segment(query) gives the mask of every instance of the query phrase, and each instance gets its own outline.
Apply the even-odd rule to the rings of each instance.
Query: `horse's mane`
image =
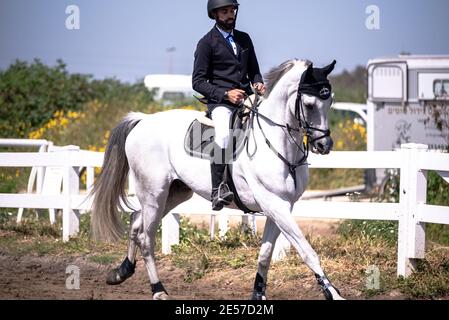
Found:
[[[280,79],[298,63],[304,64],[305,68],[312,63],[308,60],[302,60],[292,59],[286,61],[279,65],[269,70],[264,76],[266,87],[266,91],[265,96],[268,97]]]

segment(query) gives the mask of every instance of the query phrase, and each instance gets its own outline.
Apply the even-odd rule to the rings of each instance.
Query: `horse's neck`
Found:
[[[279,123],[284,123],[289,120],[288,117],[289,113],[287,109],[287,96],[282,95],[274,90],[267,99],[260,105],[259,110],[262,114],[266,116],[272,120]]]
[[[292,137],[302,148],[303,135],[296,131],[291,131],[291,137],[286,129],[273,125],[260,118],[260,123],[266,136],[275,149],[291,163],[296,163],[303,154],[298,150],[298,146],[292,141]],[[271,120],[281,125],[288,125],[292,128],[297,129],[299,125],[294,116],[287,106],[288,97],[277,92],[272,92],[268,98],[260,105],[259,112]]]

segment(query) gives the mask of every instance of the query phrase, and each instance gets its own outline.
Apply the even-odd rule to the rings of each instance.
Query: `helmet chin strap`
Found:
[[[223,21],[222,21],[216,17],[216,22],[219,27],[226,30],[233,30],[235,27],[237,21],[238,13],[239,8],[237,6],[236,10],[235,19],[234,17],[234,22],[233,26],[229,29],[229,25],[228,25]]]

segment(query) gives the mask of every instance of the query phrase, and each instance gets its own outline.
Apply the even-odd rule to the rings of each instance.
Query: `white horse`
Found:
[[[233,179],[241,201],[251,210],[263,213],[267,218],[264,230],[252,299],[266,299],[265,295],[268,271],[275,242],[281,231],[286,237],[306,264],[314,273],[327,299],[342,299],[338,291],[330,282],[321,267],[319,257],[304,236],[291,214],[293,206],[305,190],[308,182],[307,150],[309,144],[313,152],[325,154],[331,150],[333,144],[328,127],[327,115],[332,103],[331,91],[327,76],[334,68],[335,62],[323,68],[314,68],[308,60],[290,60],[271,70],[267,75],[267,94],[260,106],[252,111],[255,118],[254,139],[258,149],[253,157],[244,152],[233,162]],[[136,193],[142,209],[132,214],[129,245],[127,255],[120,267],[111,271],[106,279],[109,284],[119,284],[134,273],[137,245],[140,249],[148,272],[154,299],[165,299],[169,297],[158,276],[154,252],[156,231],[164,215],[179,204],[191,198],[194,192],[210,201],[211,181],[209,161],[189,156],[183,148],[184,137],[190,124],[201,113],[189,110],[172,110],[153,114],[129,113],[112,132],[106,151],[102,171],[95,183],[93,191],[95,195],[92,211],[92,231],[95,239],[114,240],[122,235],[123,230],[118,209],[122,201],[126,202],[125,186],[130,169],[136,180]],[[304,134],[308,139],[308,143],[303,143]]]

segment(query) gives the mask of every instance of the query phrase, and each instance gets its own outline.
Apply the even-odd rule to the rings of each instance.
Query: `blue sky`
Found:
[[[192,71],[193,55],[197,42],[214,24],[206,15],[206,0],[57,0],[0,0],[0,69],[4,69],[16,59],[29,60],[39,58],[47,64],[54,64],[59,57],[67,63],[69,71],[93,74],[96,78],[111,77],[133,82],[151,73],[167,73],[169,69],[169,55],[165,50],[173,46],[177,49],[172,54],[172,72],[189,75]],[[254,42],[262,72],[290,58],[308,58],[318,65],[323,65],[337,59],[336,72],[353,68],[359,64],[365,65],[369,58],[395,55],[403,51],[419,54],[449,54],[449,0],[412,1],[408,0],[257,0],[238,0],[241,4],[237,28],[250,34]],[[380,30],[368,30],[364,24],[368,16],[364,11],[368,5],[377,5],[380,10]],[[65,26],[67,15],[65,11],[68,5],[77,5],[80,10],[80,30],[68,30]]]

